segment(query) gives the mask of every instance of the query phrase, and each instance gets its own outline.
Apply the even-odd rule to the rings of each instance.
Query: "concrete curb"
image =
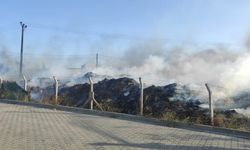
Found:
[[[171,127],[177,128],[181,128],[196,131],[203,132],[207,132],[224,135],[229,136],[233,136],[243,138],[250,139],[250,132],[246,131],[237,130],[225,128],[209,126],[205,125],[191,124],[179,122],[171,121],[166,121],[150,118],[148,118],[141,116],[132,115],[120,113],[102,111],[92,110],[82,108],[70,107],[58,105],[54,105],[37,103],[29,102],[25,102],[13,100],[0,99],[0,102],[3,103],[11,104],[24,105],[36,107],[40,108],[55,109],[63,111],[92,115],[102,116],[106,117],[132,121],[149,124],[156,125]]]

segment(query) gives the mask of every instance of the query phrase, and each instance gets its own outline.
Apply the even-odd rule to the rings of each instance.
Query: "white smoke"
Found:
[[[234,94],[243,90],[249,90],[250,88],[250,68],[249,70],[250,64],[250,55],[249,53],[245,53],[245,54],[238,58],[236,62],[230,65],[230,67],[226,69],[221,79],[221,84],[226,88],[229,93]]]
[[[238,108],[240,109],[235,109],[236,112],[244,115],[245,116],[250,118],[250,107],[249,107],[245,109],[242,109]]]
[[[2,45],[0,47],[0,76],[4,78],[4,79],[8,78],[6,79],[12,80],[16,77],[16,73],[18,68],[18,62],[16,60],[18,59],[10,53],[8,51],[7,47],[6,47]]]
[[[119,58],[120,61],[111,63],[111,67],[107,65],[93,70],[94,73],[99,74],[103,74],[115,77],[120,77],[121,74],[124,74],[135,79],[142,77],[143,81],[148,85],[164,85],[175,82],[184,84],[185,85],[198,85],[196,86],[189,86],[197,96],[207,100],[207,91],[204,85],[206,83],[210,84],[213,94],[213,98],[217,107],[221,107],[234,108],[236,105],[234,97],[242,92],[250,90],[250,56],[249,52],[243,51],[235,51],[219,48],[208,49],[195,51],[184,50],[184,48],[172,49],[164,48],[163,44],[157,45],[154,51],[154,47],[150,44],[144,43],[142,46],[133,46],[126,51],[124,56]],[[249,102],[245,101],[246,105],[249,105]],[[120,65],[123,67],[116,67]]]
[[[96,81],[108,76],[116,78],[127,76],[137,80],[140,76],[147,85],[164,85],[175,82],[184,84],[185,85],[196,84],[194,93],[199,93],[204,97],[208,95],[204,85],[205,83],[209,83],[213,92],[213,96],[215,100],[221,100],[216,102],[222,105],[226,103],[233,104],[231,97],[242,91],[246,91],[250,89],[250,78],[248,77],[250,74],[250,53],[242,50],[237,51],[219,47],[214,47],[210,49],[199,49],[196,47],[188,47],[182,46],[174,48],[169,48],[164,41],[151,39],[141,42],[132,44],[130,47],[125,50],[123,55],[119,56],[113,56],[106,53],[111,59],[105,63],[102,60],[102,55],[100,55],[100,67],[97,68],[93,67],[85,71],[91,71],[101,76]],[[56,58],[49,55],[51,51],[46,51],[45,55],[40,55],[29,59],[25,59],[24,67],[32,79],[39,77],[45,77],[52,78],[53,75],[57,76],[61,81],[68,79],[69,80],[83,76],[84,72],[76,73],[69,72],[68,67],[76,65],[80,68],[80,65],[85,63],[81,58],[71,58],[59,56]],[[19,59],[9,54],[6,49],[2,47],[0,54],[0,65],[4,64],[0,71],[6,73],[7,71],[2,68],[16,68],[14,70],[17,75],[18,69]],[[39,82],[31,80],[33,85]],[[79,82],[71,82],[71,85],[78,83]],[[44,62],[46,66],[44,70],[43,66]],[[82,79],[78,81],[82,84]]]

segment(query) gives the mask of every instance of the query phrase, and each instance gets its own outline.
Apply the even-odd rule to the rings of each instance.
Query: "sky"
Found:
[[[127,75],[137,80],[140,76],[146,84],[162,85],[175,82],[188,84],[193,83],[200,83],[204,89],[204,83],[213,83],[225,88],[228,93],[233,93],[243,90],[249,91],[250,80],[249,76],[250,54],[237,52],[244,49],[247,38],[250,42],[250,0],[0,0],[0,66],[3,61],[7,68],[0,72],[7,73],[8,78],[19,76],[19,60],[21,31],[20,20],[29,27],[25,30],[24,41],[24,74],[29,77],[35,76],[40,77],[55,75],[59,77],[69,76],[72,80],[71,74],[67,74],[69,68],[79,68],[84,64],[95,64],[95,53],[99,52],[99,67],[94,68],[94,73],[113,76]],[[44,75],[37,69],[49,68],[50,75]],[[198,52],[193,54],[186,53],[190,48]],[[226,47],[226,51],[217,51],[218,47]]]
[[[21,0],[0,1],[0,45],[14,54],[18,54],[20,50],[20,36],[21,28],[19,22],[23,21],[28,27],[25,31],[24,49],[26,54],[40,53],[65,54],[78,55],[92,52],[111,53],[108,55],[124,53],[122,52],[133,43],[140,41],[147,41],[151,39],[158,39],[169,45],[195,45],[207,47],[219,44],[231,47],[240,47],[244,45],[245,40],[249,33],[250,29],[250,0]]]

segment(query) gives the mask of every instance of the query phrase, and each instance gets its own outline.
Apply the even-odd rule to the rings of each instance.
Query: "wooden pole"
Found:
[[[58,81],[56,77],[54,75],[53,77],[55,84],[54,83],[55,92],[55,104],[59,103],[58,102]]]
[[[143,83],[141,77],[139,78],[140,84],[140,103],[139,101],[140,107],[140,115],[143,115]]]
[[[208,84],[206,83],[205,85],[207,89],[209,96],[209,109],[210,113],[211,125],[214,126],[214,114],[213,105],[212,96],[212,92]]]

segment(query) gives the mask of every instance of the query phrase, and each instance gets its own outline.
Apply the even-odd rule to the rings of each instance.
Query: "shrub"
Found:
[[[163,120],[167,120],[172,121],[177,119],[177,117],[175,112],[168,112],[170,111],[163,113],[161,119]]]

